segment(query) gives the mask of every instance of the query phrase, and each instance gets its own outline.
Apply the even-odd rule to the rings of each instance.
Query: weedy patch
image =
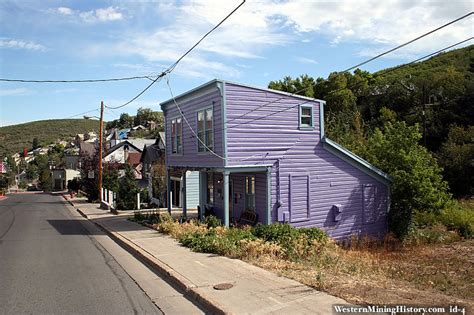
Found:
[[[375,240],[365,237],[356,237],[339,244],[335,242],[319,229],[297,229],[287,224],[262,225],[224,228],[216,217],[207,218],[204,222],[192,220],[183,223],[173,220],[167,213],[151,214],[147,216],[143,213],[136,216],[135,221],[154,222],[153,227],[159,232],[168,234],[193,251],[217,254],[242,260],[355,303],[391,304],[404,303],[446,304],[457,303],[473,306],[474,288],[472,281],[474,277],[474,259],[473,254],[474,240],[461,241],[458,234],[438,225],[416,230],[407,242],[402,243],[392,235],[387,235],[384,240]]]

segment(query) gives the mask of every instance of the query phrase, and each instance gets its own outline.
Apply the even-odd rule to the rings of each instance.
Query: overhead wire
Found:
[[[391,72],[412,64],[427,58],[464,43],[473,39],[474,37],[469,38],[451,45],[432,53],[426,55],[410,62],[387,70],[378,75],[377,78]],[[292,93],[289,93],[286,95],[276,99],[270,102],[265,103],[238,117],[225,121],[228,123],[244,117],[252,112],[254,112],[264,107],[277,102],[290,96],[299,95],[298,93],[306,90],[313,86],[309,86]],[[220,129],[221,130],[225,130],[235,128],[249,122],[259,120],[269,116],[272,116],[310,102],[310,100],[305,101],[275,112],[270,113],[264,116],[257,117],[250,120]],[[345,87],[330,91],[328,94],[332,94],[345,89],[351,89],[363,83],[364,82],[360,82],[352,86],[345,86]]]
[[[396,70],[403,67],[410,65],[419,61],[440,53],[446,50],[462,44],[474,39],[474,36],[466,39],[429,54],[412,61],[406,64],[401,65],[397,67],[391,68],[375,76],[379,77],[380,76]],[[276,99],[270,102],[261,105],[237,117],[228,120],[227,123],[240,119],[258,110],[263,107],[277,102],[290,96],[300,95],[300,93],[308,89],[313,86],[308,86],[293,92],[289,93],[289,94]],[[346,89],[356,87],[354,86],[346,86],[341,88],[328,92],[328,94],[333,94]],[[361,82],[358,83],[360,86]],[[290,109],[294,107],[289,107]]]
[[[172,72],[181,61],[183,59],[192,51],[208,36],[215,30],[219,27],[231,16],[244,4],[246,0],[244,0],[225,17],[217,24],[210,30],[205,34],[190,48],[183,54],[172,64],[168,68],[163,71],[143,90],[137,95],[129,101],[119,106],[111,107],[106,105],[105,108],[116,109],[126,106],[131,103],[145,93],[146,91],[163,77],[168,74]]]
[[[94,79],[72,80],[36,80],[22,79],[18,79],[0,78],[0,82],[8,82],[31,83],[92,83],[103,82],[124,81],[142,79],[150,79],[150,76],[134,76],[130,77],[113,78],[99,79]]]
[[[367,60],[349,68],[341,72],[346,72],[359,67],[372,61],[392,52],[412,43],[437,31],[438,31],[450,25],[466,18],[474,14],[474,12],[472,11],[468,13],[439,27],[428,32],[404,43],[389,50],[379,54]]]
[[[188,120],[181,109],[174,96],[169,80],[169,74],[166,81],[173,101],[181,116],[195,138],[203,145],[205,149],[215,156],[223,160],[226,160],[226,158],[218,154],[212,149],[207,146],[200,138],[196,133],[190,124]]]

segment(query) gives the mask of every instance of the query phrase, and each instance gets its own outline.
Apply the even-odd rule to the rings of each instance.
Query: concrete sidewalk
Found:
[[[212,313],[245,314],[333,314],[333,304],[348,304],[344,300],[316,290],[290,279],[283,277],[246,263],[237,259],[233,259],[211,254],[195,253],[184,247],[173,239],[156,231],[130,221],[124,215],[116,216],[98,208],[98,204],[89,204],[74,200],[69,202],[87,218],[99,226],[115,240],[159,272],[169,281],[180,288]],[[219,284],[231,284],[231,288],[224,290],[217,290],[213,287]]]

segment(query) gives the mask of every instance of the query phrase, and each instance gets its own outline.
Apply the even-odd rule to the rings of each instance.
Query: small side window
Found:
[[[302,106],[304,105],[300,106],[299,117],[299,127],[306,128],[310,128],[314,127],[313,120],[314,122],[313,115],[313,107],[311,106]]]

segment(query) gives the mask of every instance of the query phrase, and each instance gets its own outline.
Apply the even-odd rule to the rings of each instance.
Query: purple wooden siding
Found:
[[[246,165],[273,164],[272,175],[272,221],[278,221],[278,213],[284,214],[288,221],[291,217],[292,224],[298,227],[320,227],[336,238],[341,238],[356,234],[382,235],[386,230],[386,216],[388,191],[385,185],[324,149],[320,141],[319,126],[319,103],[257,89],[226,83],[228,165]],[[310,176],[309,199],[310,213],[306,218],[301,214],[297,214],[294,221],[291,213],[296,211],[290,207],[290,177]],[[303,102],[305,106],[312,105],[314,114],[314,130],[298,130],[299,106]],[[363,186],[374,187],[368,208],[364,210]],[[297,199],[304,196],[304,185],[297,184],[291,192],[291,196]],[[342,205],[342,218],[339,222],[334,221],[334,204]],[[266,192],[256,194],[256,203],[265,204]],[[278,200],[282,203],[280,209],[275,205]],[[370,224],[364,220],[370,216]],[[243,117],[240,117],[250,111],[253,111]],[[262,104],[268,104],[258,109]],[[303,212],[301,207],[298,211]]]
[[[179,111],[174,103],[170,101],[167,105],[165,116],[166,118],[165,132],[166,130],[166,154],[168,166],[186,166],[190,167],[197,166],[224,166],[223,160],[216,156],[209,153],[197,153],[197,139],[192,133],[187,124],[183,121],[182,133],[183,137],[183,154],[171,154],[171,120],[179,116]],[[214,146],[214,152],[221,156],[223,155],[222,144],[222,121],[221,96],[217,86],[207,88],[210,92],[191,99],[185,99],[185,101],[177,100],[180,107],[192,128],[197,134],[197,111],[201,110],[205,108],[213,107]]]
[[[291,176],[290,174],[289,183],[289,206],[290,222],[293,223],[309,220],[310,216],[310,206],[309,201],[310,183],[310,179],[308,175],[303,175]]]

